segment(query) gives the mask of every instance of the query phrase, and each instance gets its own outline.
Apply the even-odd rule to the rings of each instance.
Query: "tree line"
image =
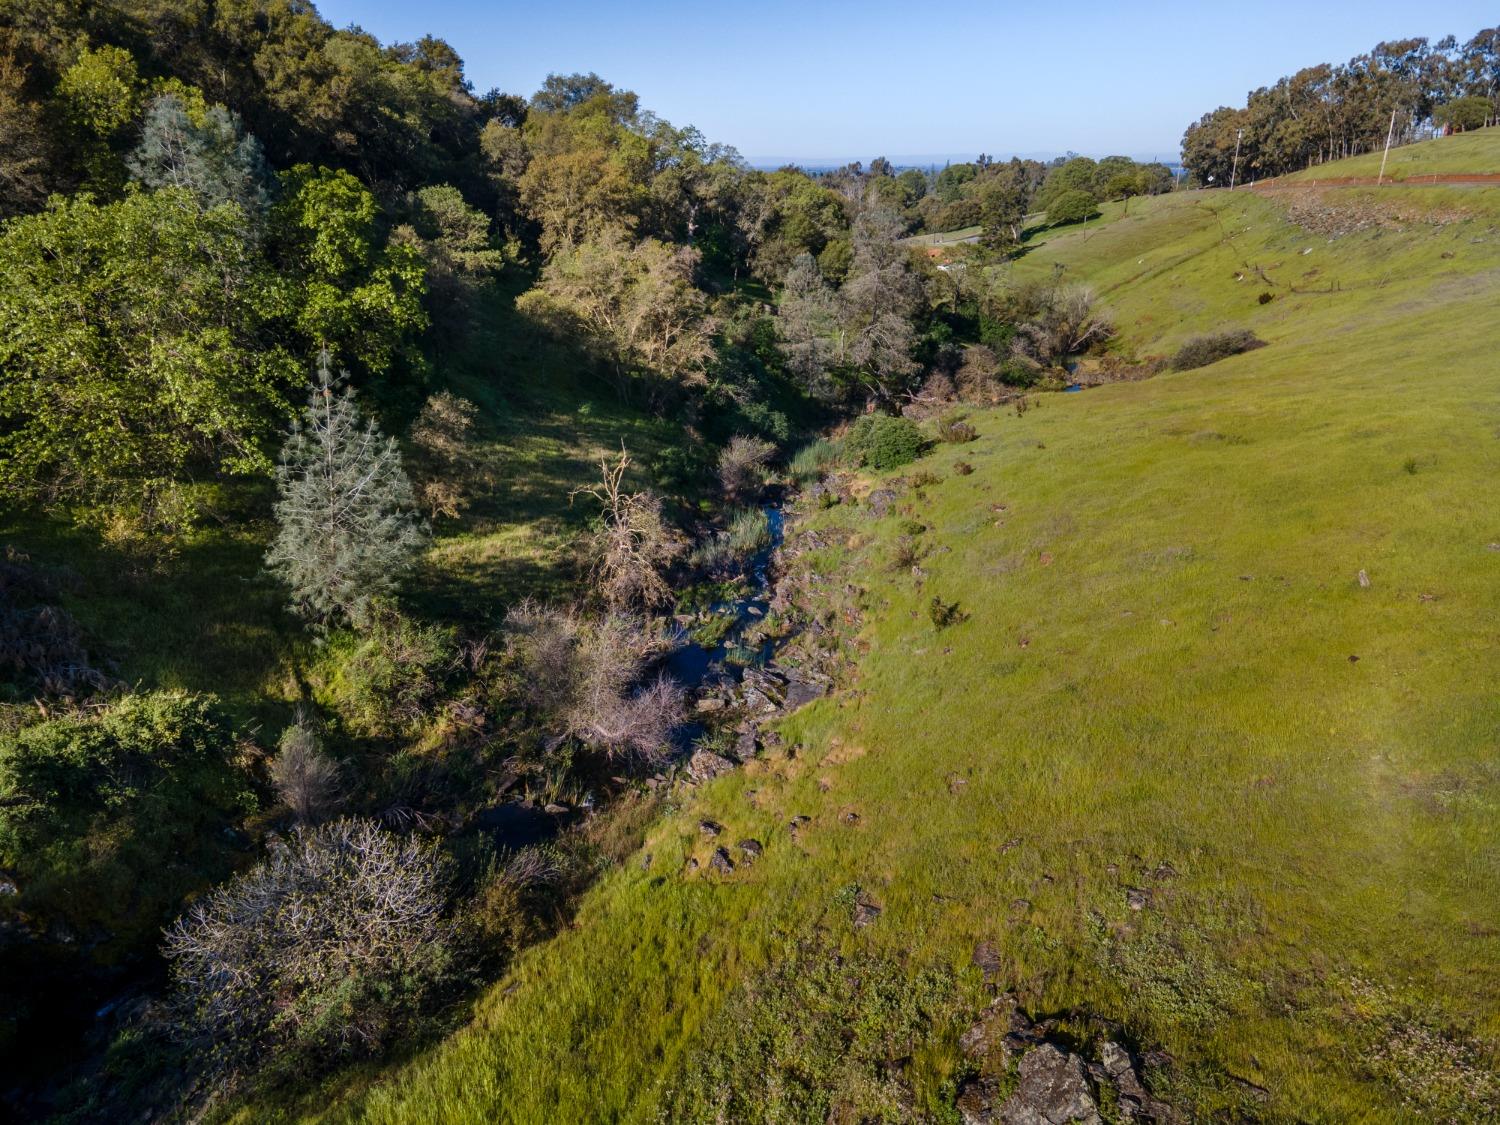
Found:
[[[1199,185],[1229,184],[1238,142],[1240,179],[1281,175],[1382,147],[1394,128],[1395,143],[1406,143],[1433,129],[1462,130],[1486,126],[1500,117],[1500,28],[1489,28],[1462,43],[1450,35],[1434,43],[1424,37],[1387,41],[1345,63],[1313,65],[1250,93],[1243,108],[1219,107],[1188,127],[1182,145],[1183,165]]]

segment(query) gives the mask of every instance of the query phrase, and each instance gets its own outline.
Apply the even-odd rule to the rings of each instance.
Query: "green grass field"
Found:
[[[1493,345],[1500,239],[1488,193],[1438,194],[1413,192],[1407,220],[1333,238],[1288,223],[1283,201],[1250,193],[1169,195],[1045,237],[1013,268],[1088,282],[1116,317],[1123,351],[1166,355],[1192,333],[1251,326],[1270,346],[1196,371],[1036,400],[1031,411],[976,413],[977,443],[940,447],[921,464],[941,481],[902,493],[901,512],[881,521],[845,505],[812,517],[837,544],[809,558],[831,589],[857,583],[865,611],[857,680],[782,724],[796,757],[780,753],[685,797],[633,859],[588,893],[572,928],[528,953],[478,1002],[469,1027],[390,1073],[367,1072],[284,1114],[332,1120],[463,1122],[655,1121],[692,1047],[723,1033],[723,1010],[798,942],[888,958],[908,971],[950,967],[962,993],[977,1002],[976,942],[994,942],[1004,983],[1036,1014],[1081,1009],[1122,1021],[1136,1042],[1172,1053],[1171,1096],[1201,1119],[1368,1122],[1488,1119],[1496,1107],[1500,1001],[1500,758],[1500,548],[1500,361]],[[684,869],[712,849],[695,827],[705,815],[766,844],[763,859],[727,878]],[[935,1034],[906,1067],[920,1091],[938,1091],[961,1064],[952,1034]],[[901,518],[927,524],[923,581],[888,565]],[[1500,133],[1456,137],[1466,163],[1496,166]],[[848,906],[853,885],[883,910],[873,926],[852,928]],[[969,618],[938,632],[925,611],[935,595]],[[789,1035],[814,1013],[787,1010]],[[813,818],[793,841],[792,816]]]
[[[1398,181],[1417,176],[1439,174],[1500,173],[1500,145],[1496,138],[1500,128],[1492,127],[1452,136],[1423,141],[1391,149],[1385,171],[1386,178]],[[1337,176],[1373,177],[1379,175],[1383,152],[1377,151],[1338,162],[1302,171],[1286,178],[1291,181],[1302,181]]]

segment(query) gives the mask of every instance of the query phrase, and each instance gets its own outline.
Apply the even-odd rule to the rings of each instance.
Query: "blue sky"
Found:
[[[1384,39],[1455,34],[1462,40],[1500,20],[1496,4],[1251,0],[1235,4],[1074,0],[1052,3],[771,0],[762,3],[666,2],[435,0],[318,0],[319,10],[338,27],[356,24],[387,42],[433,34],[448,40],[462,55],[475,88],[531,94],[548,72],[592,71],[641,95],[642,104],[677,125],[696,124],[710,139],[734,145],[750,159],[859,159],[927,156],[1083,153],[1175,158],[1183,128],[1200,114],[1222,104],[1240,104],[1248,90],[1315,62],[1344,60]]]

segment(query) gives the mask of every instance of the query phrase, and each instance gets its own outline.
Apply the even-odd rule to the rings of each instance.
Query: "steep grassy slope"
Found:
[[[832,590],[862,586],[864,652],[854,687],[787,720],[784,751],[696,792],[651,835],[640,858],[602,880],[567,933],[529,953],[478,1006],[471,1027],[394,1073],[353,1084],[335,1108],[303,1107],[307,1115],[380,1121],[653,1121],[691,1048],[728,1034],[723,1007],[814,935],[826,951],[874,951],[908,967],[952,966],[961,993],[977,1001],[976,942],[992,942],[1000,982],[1039,1013],[1079,1008],[1123,1021],[1136,1041],[1173,1054],[1166,1091],[1196,1113],[1281,1121],[1481,1120],[1498,1106],[1495,1043],[1500,1037],[1499,897],[1500,561],[1500,361],[1492,345],[1500,275],[1500,204],[1478,191],[1458,199],[1421,190],[1406,196],[1407,216],[1340,236],[1289,223],[1286,200],[1247,193],[1188,194],[1112,208],[1103,221],[1038,239],[1016,271],[1089,282],[1117,316],[1126,350],[1165,355],[1197,331],[1252,326],[1270,346],[1197,371],[1043,399],[1030,411],[977,414],[978,442],[939,449],[923,464],[939,482],[901,486],[900,510],[882,520],[848,505],[809,517],[834,545],[804,559]],[[961,1062],[951,1028],[942,1022],[906,1068],[921,1101],[941,1103]],[[726,877],[684,867],[712,850],[696,826],[705,815],[766,845],[763,859]],[[926,524],[922,579],[889,563],[903,518]],[[937,631],[926,612],[933,596],[961,606],[968,620]],[[850,925],[855,894],[882,908],[871,926]],[[1358,218],[1365,197],[1352,191],[1324,207]],[[789,1046],[816,1012],[786,1008]],[[793,840],[791,817],[812,817]]]

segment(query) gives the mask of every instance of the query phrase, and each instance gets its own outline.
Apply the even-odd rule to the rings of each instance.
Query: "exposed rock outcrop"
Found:
[[[1114,1107],[1114,1119],[1146,1125],[1176,1125],[1184,1120],[1172,1107],[1151,1095],[1141,1077],[1136,1057],[1115,1039],[1101,1036],[1091,1048],[1074,1048],[1072,1039],[1065,1039],[1054,1021],[1032,1022],[1008,995],[994,1001],[960,1039],[960,1046],[979,1072],[961,1087],[956,1106],[965,1125],[1103,1125],[1101,1105]]]

